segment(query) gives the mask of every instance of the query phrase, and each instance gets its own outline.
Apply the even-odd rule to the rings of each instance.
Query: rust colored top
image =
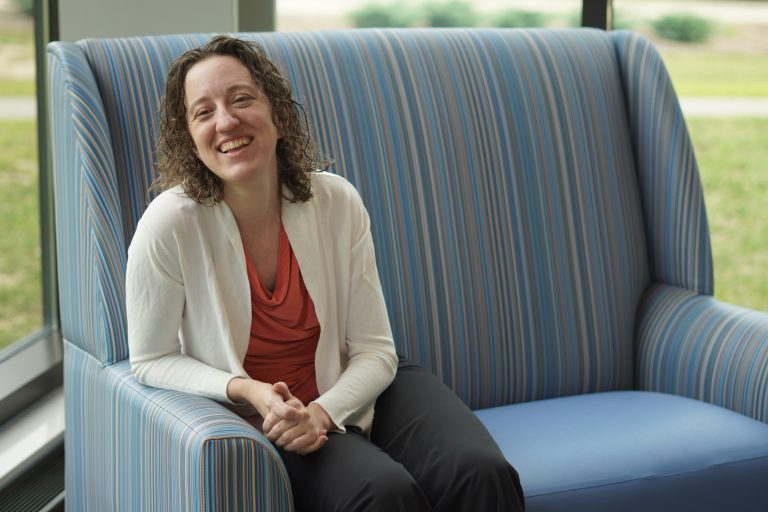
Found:
[[[306,288],[294,253],[282,224],[280,228],[277,273],[273,293],[265,289],[259,278],[256,270],[246,253],[246,263],[251,292],[252,310],[252,320],[249,345],[243,365],[250,378],[268,383],[285,382],[292,393],[307,405],[319,396],[316,382],[315,355],[320,334],[320,327],[313,302]]]

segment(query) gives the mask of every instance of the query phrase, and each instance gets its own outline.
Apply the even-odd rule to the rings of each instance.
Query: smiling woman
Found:
[[[311,167],[317,162],[289,86],[258,45],[238,39],[217,37],[180,57],[170,68],[161,118],[159,179],[156,186],[162,190],[143,214],[129,248],[126,277],[126,312],[131,370],[141,384],[206,396],[231,406],[273,442],[286,467],[297,506],[303,510],[458,510],[522,511],[523,495],[518,476],[480,421],[454,393],[428,371],[397,357],[376,263],[369,216],[356,189],[343,178]]]

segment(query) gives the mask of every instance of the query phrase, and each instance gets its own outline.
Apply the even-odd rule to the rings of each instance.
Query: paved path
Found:
[[[762,97],[681,97],[680,101],[682,109],[685,115],[689,117],[768,117],[768,98]]]
[[[622,0],[613,4],[614,10],[620,14],[635,18],[653,19],[665,14],[694,11],[697,15],[716,20],[722,23],[749,24],[761,24],[768,23],[768,6],[763,2],[738,0],[720,1],[703,0],[695,3],[685,0]],[[302,19],[311,18],[319,18],[322,24],[326,18],[334,18],[338,21],[346,19],[349,13],[371,3],[371,0],[325,0],[321,2],[314,0],[292,0],[288,2],[278,2],[278,18]],[[580,10],[581,3],[573,0],[516,0],[512,3],[508,0],[472,0],[472,7],[479,13],[497,13],[511,8],[555,14],[560,16]],[[382,0],[372,3],[385,5],[398,3],[394,0]],[[410,3],[411,5],[427,3],[423,1]]]
[[[36,98],[25,96],[5,96],[0,98],[0,120],[36,119]]]
[[[685,115],[689,117],[768,117],[768,98],[764,97],[753,98],[749,97],[683,97],[680,101]],[[17,119],[34,119],[36,115],[36,103],[34,97],[0,97],[0,120]]]

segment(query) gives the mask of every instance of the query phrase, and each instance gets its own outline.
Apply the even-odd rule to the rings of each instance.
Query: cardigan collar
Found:
[[[322,299],[323,277],[321,265],[316,255],[318,244],[317,222],[315,208],[311,205],[312,199],[306,202],[294,202],[290,200],[292,193],[287,187],[283,186],[283,198],[281,204],[281,215],[283,226],[299,265],[305,285],[315,305],[315,309],[322,326],[325,322],[326,304]],[[228,239],[239,263],[241,273],[247,279],[247,269],[241,236],[233,212],[223,199],[215,207]]]

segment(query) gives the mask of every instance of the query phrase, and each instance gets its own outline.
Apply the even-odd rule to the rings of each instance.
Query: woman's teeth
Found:
[[[220,152],[226,153],[233,150],[248,144],[251,142],[251,139],[247,137],[243,137],[226,142],[220,146]]]

